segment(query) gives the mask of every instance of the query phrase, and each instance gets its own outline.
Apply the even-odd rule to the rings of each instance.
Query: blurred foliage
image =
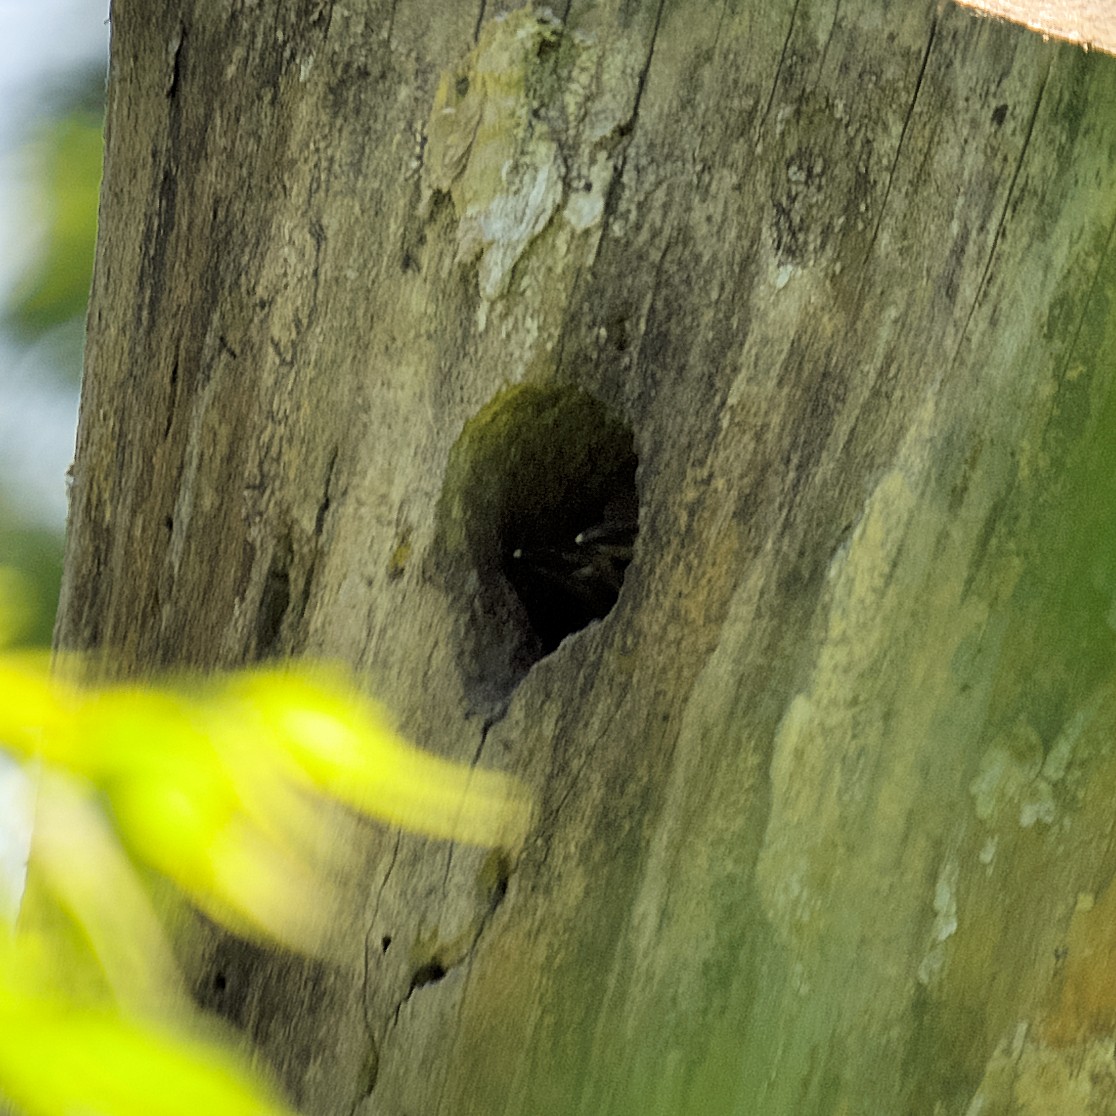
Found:
[[[0,692],[10,696],[0,708],[0,739],[17,758],[37,760],[94,790],[105,805],[118,838],[133,858],[169,878],[210,916],[245,936],[275,940],[306,953],[323,951],[329,930],[345,910],[344,880],[347,867],[331,843],[325,800],[339,801],[364,814],[432,836],[481,845],[515,844],[524,836],[529,811],[524,797],[505,776],[457,765],[413,748],[394,732],[383,710],[363,697],[340,671],[322,667],[260,670],[173,687],[117,686],[89,689],[58,678],[71,664],[57,662],[54,676],[48,674],[45,654],[0,658]],[[62,853],[58,869],[70,871],[69,853]],[[36,838],[43,836],[41,809]]]
[[[5,942],[0,954],[0,1087],[19,1112],[32,1116],[92,1113],[104,1116],[284,1116],[292,1111],[279,1099],[275,1087],[194,1020],[193,1025],[145,1020],[130,1016],[112,1006],[80,1003],[56,987],[60,975],[43,948],[47,943],[26,937]]]
[[[42,241],[25,274],[0,310],[0,323],[18,344],[45,346],[50,359],[36,364],[54,372],[60,380],[75,384],[80,374],[85,315],[93,263],[102,157],[102,128],[104,93],[104,68],[99,66],[69,75],[64,85],[41,93],[46,115],[33,121],[25,149],[30,174],[28,222],[42,226]],[[25,646],[49,646],[61,579],[62,540],[58,532],[24,521],[4,497],[5,478],[0,477],[0,563],[28,571],[21,588],[29,618],[19,640]]]
[[[43,223],[45,240],[41,250],[4,311],[4,324],[17,340],[29,344],[58,329],[63,346],[71,347],[76,339],[79,345],[92,274],[103,145],[101,108],[88,106],[89,95],[82,93],[76,103],[42,125],[31,146],[34,181],[34,200],[39,211],[35,216]]]
[[[340,668],[298,665],[157,685],[86,685],[77,676],[100,663],[49,659],[46,651],[0,651],[0,740],[7,752],[39,769],[34,854],[37,888],[52,916],[25,920],[21,932],[0,949],[0,1094],[33,1116],[76,1113],[278,1113],[287,1111],[202,1022],[189,1001],[146,881],[161,877],[210,917],[242,936],[337,961],[345,946],[334,938],[362,885],[356,855],[336,840],[336,804],[430,837],[515,848],[523,842],[534,810],[525,790],[509,775],[456,764],[415,748],[394,731],[384,710],[366,698]],[[27,614],[21,576],[0,567],[0,644],[12,641]],[[174,913],[174,902],[160,891],[160,909]]]
[[[13,631],[10,640],[15,646],[44,648],[50,645],[61,577],[62,557],[62,541],[58,534],[41,527],[21,523],[7,511],[0,498],[0,566],[24,571],[14,592],[19,596],[8,603],[8,609],[20,608],[21,620],[17,631]]]

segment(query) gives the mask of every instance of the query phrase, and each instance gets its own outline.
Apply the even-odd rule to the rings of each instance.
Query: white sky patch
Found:
[[[37,224],[28,177],[33,167],[25,146],[37,123],[52,107],[54,97],[70,76],[107,61],[109,0],[0,0],[0,130],[0,300],[9,296],[39,246],[43,230]],[[49,367],[49,346],[26,352],[0,331],[0,478],[15,509],[28,520],[60,530],[65,520],[65,471],[72,458],[78,394]]]

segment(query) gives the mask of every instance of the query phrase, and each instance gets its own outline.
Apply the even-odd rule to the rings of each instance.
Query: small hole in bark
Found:
[[[256,658],[262,660],[278,654],[283,622],[289,608],[291,595],[290,589],[292,557],[289,540],[281,540],[275,548],[261,593],[256,619]]]
[[[446,974],[446,969],[440,962],[433,960],[418,968],[413,975],[411,985],[412,990],[440,981]]]
[[[494,849],[487,856],[478,877],[478,883],[482,898],[486,901],[490,913],[495,911],[505,899],[508,890],[511,868],[507,853],[500,849]]]
[[[389,935],[384,935],[381,940],[381,945],[382,951],[385,955],[392,943],[392,937]]]
[[[223,934],[215,944],[208,964],[198,970],[197,979],[191,989],[194,999],[203,1010],[213,1011],[236,1028],[245,1026],[249,1008],[249,996],[259,967],[270,963],[270,955],[263,946],[239,939],[230,934]]]
[[[482,706],[505,698],[533,662],[555,650],[564,639],[607,615],[617,602],[638,534],[637,460],[632,430],[619,416],[590,394],[572,387],[522,385],[501,393],[468,422],[451,453],[439,513],[439,547],[447,582],[463,613],[461,664],[475,701]]]
[[[546,59],[551,56],[556,54],[559,48],[559,43],[556,36],[544,36],[540,41],[536,50],[536,57],[541,61]]]

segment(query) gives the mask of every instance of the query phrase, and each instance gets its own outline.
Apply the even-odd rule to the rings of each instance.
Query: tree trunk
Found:
[[[273,6],[233,0],[115,0],[105,176],[58,645],[108,651],[121,671],[227,667],[281,654],[346,660],[424,747],[519,773],[538,792],[538,826],[516,855],[455,847],[365,826],[366,888],[353,899],[344,964],[309,963],[200,930],[185,958],[200,1001],[244,1028],[308,1114],[963,1114],[1116,1111],[1116,851],[1113,840],[1116,625],[1116,252],[1116,62],[951,8],[854,0],[841,4],[572,0],[564,14],[448,0],[306,0]],[[638,537],[614,608],[630,517],[638,505]]]

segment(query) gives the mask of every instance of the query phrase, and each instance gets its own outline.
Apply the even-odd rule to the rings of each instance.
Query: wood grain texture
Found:
[[[203,934],[188,953],[198,997],[245,1029],[308,1112],[358,1114],[953,1113],[1040,1112],[1056,1068],[1067,1114],[1104,1099],[1094,1052],[1114,1028],[1111,994],[1073,992],[1111,967],[1111,939],[1088,916],[1111,907],[1114,537],[1116,70],[1112,61],[934,4],[571,1],[512,65],[484,143],[520,168],[511,197],[545,164],[549,217],[514,243],[494,284],[462,248],[464,210],[500,194],[499,172],[474,170],[454,124],[436,172],[422,170],[432,107],[468,96],[498,5],[312,0],[271,8],[214,0],[114,3],[107,156],[58,646],[107,651],[119,670],[230,666],[277,654],[347,660],[423,746],[519,772],[540,794],[540,825],[514,859],[349,825],[346,839],[367,843],[367,890],[353,898],[348,965],[328,970]],[[638,460],[639,535],[616,608],[539,660],[512,590],[493,570],[511,518],[582,484],[618,442],[628,429]],[[598,143],[584,121],[603,86],[566,94],[589,57],[607,79],[609,124]],[[574,203],[586,165],[602,201],[597,218]]]

